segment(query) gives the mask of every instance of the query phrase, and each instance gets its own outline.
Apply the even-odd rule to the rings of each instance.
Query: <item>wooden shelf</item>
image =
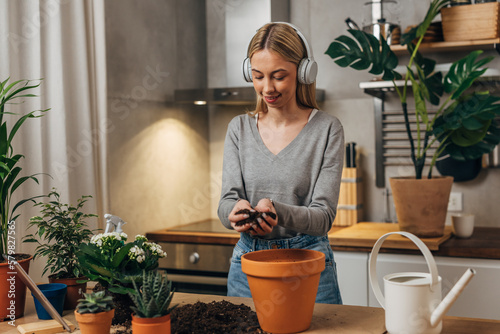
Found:
[[[422,52],[440,52],[463,51],[470,51],[480,49],[486,50],[491,49],[496,49],[500,54],[500,38],[495,38],[497,39],[479,40],[466,41],[452,42],[444,42],[426,43],[422,43],[418,49]],[[397,55],[403,55],[408,54],[407,51],[406,46],[398,45],[392,45],[391,50]]]

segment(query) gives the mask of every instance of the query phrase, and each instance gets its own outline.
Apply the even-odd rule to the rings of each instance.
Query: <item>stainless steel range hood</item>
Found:
[[[206,16],[207,32],[206,36],[207,52],[207,87],[195,89],[183,89],[175,90],[174,95],[175,101],[179,103],[244,105],[255,104],[256,95],[252,84],[245,81],[242,74],[242,63],[246,55],[248,44],[257,29],[268,22],[284,21],[289,22],[290,18],[290,7],[289,0],[257,0],[245,1],[223,0],[206,0]],[[317,89],[317,100],[321,102],[324,98],[324,91]]]
[[[175,90],[175,101],[178,103],[193,103],[197,105],[215,104],[224,105],[251,105],[255,104],[256,98],[256,94],[253,86],[248,87],[233,87],[223,88],[201,89],[191,89]],[[324,90],[316,89],[316,100],[320,102],[324,101],[325,94]]]

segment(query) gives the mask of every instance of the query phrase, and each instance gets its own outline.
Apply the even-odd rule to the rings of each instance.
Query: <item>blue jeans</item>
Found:
[[[310,249],[319,251],[325,254],[325,270],[321,273],[319,285],[315,303],[342,304],[337,277],[336,266],[332,250],[327,236],[318,237],[306,235],[302,235],[286,239],[267,240],[255,238],[246,233],[240,233],[240,239],[234,248],[228,278],[228,296],[251,297],[251,293],[248,284],[247,278],[241,269],[241,256],[249,252],[277,248],[281,248]]]

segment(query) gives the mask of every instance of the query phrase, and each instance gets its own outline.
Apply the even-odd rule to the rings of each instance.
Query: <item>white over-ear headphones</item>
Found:
[[[307,55],[299,63],[297,73],[298,81],[303,84],[311,84],[315,81],[317,73],[318,68],[308,44],[306,39],[297,27],[287,22],[274,22],[276,23],[285,24],[293,28],[296,32],[299,37],[303,42],[305,46]],[[252,82],[252,73],[250,60],[247,56],[243,62],[243,73],[244,79],[248,82]]]

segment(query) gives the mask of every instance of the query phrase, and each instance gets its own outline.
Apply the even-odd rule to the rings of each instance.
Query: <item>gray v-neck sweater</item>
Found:
[[[222,191],[218,209],[218,216],[225,227],[232,229],[228,217],[239,197],[247,200],[255,207],[261,198],[273,198],[278,216],[278,226],[274,227],[273,232],[261,238],[269,239],[293,237],[302,234],[317,236],[327,235],[335,218],[344,156],[344,137],[342,125],[337,118],[319,110],[289,145],[275,155],[266,147],[259,133],[255,119],[245,114],[233,118],[228,127],[225,141],[223,163]]]

